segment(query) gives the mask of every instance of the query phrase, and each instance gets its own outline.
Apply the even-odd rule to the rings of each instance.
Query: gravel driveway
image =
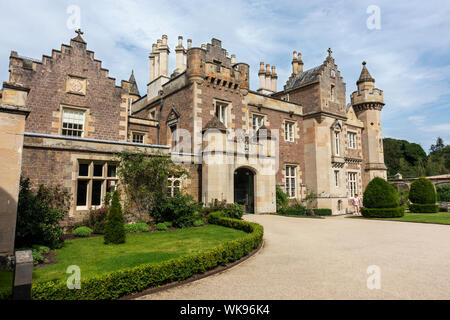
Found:
[[[217,300],[240,299],[250,300],[307,299],[450,299],[450,226],[426,224],[382,221],[373,221],[343,217],[331,217],[324,219],[297,218],[263,215],[245,216],[246,220],[262,224],[265,229],[265,244],[259,253],[241,264],[222,273],[182,286],[139,298],[140,299],[169,299]],[[380,289],[368,290],[367,279],[372,276],[367,273],[368,266],[378,266],[380,273]]]

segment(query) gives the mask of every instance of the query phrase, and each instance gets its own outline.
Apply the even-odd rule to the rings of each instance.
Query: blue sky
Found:
[[[378,88],[384,90],[386,106],[383,112],[384,136],[420,143],[427,151],[438,135],[450,144],[450,2],[442,0],[415,1],[321,1],[275,1],[210,1],[184,0],[180,1],[102,0],[89,1],[85,0],[42,0],[38,1],[16,0],[3,0],[1,12],[7,12],[0,21],[1,30],[6,30],[0,44],[0,78],[8,81],[8,60],[11,49],[22,55],[40,59],[43,54],[49,55],[53,48],[59,49],[62,43],[68,43],[75,33],[67,27],[69,6],[76,5],[81,9],[81,26],[89,48],[117,80],[127,79],[134,68],[140,91],[144,92],[149,79],[148,55],[154,42],[164,34],[168,35],[171,48],[175,47],[179,35],[193,39],[194,47],[209,42],[214,37],[222,40],[224,48],[237,55],[237,60],[251,65],[251,87],[256,90],[258,85],[257,73],[260,61],[277,66],[280,90],[291,73],[292,50],[302,52],[305,69],[320,65],[325,58],[329,47],[333,48],[333,55],[347,85],[347,101],[354,90],[361,70],[361,62],[365,59]],[[380,30],[370,30],[366,23],[371,14],[366,13],[371,4],[380,7]],[[175,55],[173,49],[170,58],[170,70],[174,69]]]

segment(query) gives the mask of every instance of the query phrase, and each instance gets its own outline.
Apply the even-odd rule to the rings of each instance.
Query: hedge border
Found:
[[[438,213],[439,211],[440,210],[438,205],[434,204],[421,204],[413,203],[409,205],[409,209],[411,213],[423,213],[425,214],[430,213],[428,214]]]
[[[405,208],[403,207],[399,207],[395,208],[361,208],[361,215],[367,218],[390,218],[403,217],[405,213]]]
[[[196,274],[202,274],[219,266],[224,266],[247,255],[259,247],[263,240],[264,228],[259,224],[223,217],[221,211],[209,214],[209,223],[244,231],[248,234],[239,239],[228,241],[212,249],[155,264],[147,264],[129,269],[116,271],[105,275],[90,278],[83,281],[81,290],[69,290],[64,281],[39,283],[32,286],[32,299],[37,300],[114,300],[133,293],[140,292],[153,287],[158,287],[173,282],[185,280]]]

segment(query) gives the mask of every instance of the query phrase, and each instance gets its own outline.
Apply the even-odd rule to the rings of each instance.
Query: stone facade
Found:
[[[10,58],[10,83],[29,89],[26,105],[31,112],[26,123],[23,155],[22,174],[36,184],[60,184],[71,191],[73,198],[70,223],[78,221],[92,208],[97,207],[97,199],[114,185],[116,177],[108,174],[114,170],[115,153],[137,148],[153,154],[162,152],[183,163],[190,172],[190,178],[182,182],[184,190],[206,204],[218,200],[243,202],[253,213],[274,213],[276,209],[275,194],[276,186],[283,187],[293,201],[301,201],[311,192],[317,195],[316,207],[332,209],[335,215],[352,212],[349,199],[355,192],[360,194],[373,176],[385,176],[382,147],[378,141],[382,137],[380,115],[384,105],[382,91],[373,87],[374,82],[364,65],[357,92],[353,93],[351,104],[346,104],[346,87],[330,51],[323,64],[304,72],[301,55],[294,53],[293,72],[282,91],[278,91],[276,68],[262,62],[259,72],[260,88],[257,92],[250,90],[250,67],[238,61],[223,48],[220,40],[215,39],[200,48],[192,47],[192,40],[184,49],[182,36],[176,48],[176,70],[170,75],[168,67],[170,49],[165,35],[153,45],[150,57],[150,82],[147,87],[147,94],[141,97],[133,74],[118,87],[93,54],[79,32],[75,38],[39,61],[22,57],[13,51]]]

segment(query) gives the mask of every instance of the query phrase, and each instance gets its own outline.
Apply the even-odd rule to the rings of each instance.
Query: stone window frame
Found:
[[[333,84],[331,84],[330,93],[330,100],[331,102],[335,102],[336,100],[336,86]]]
[[[75,211],[87,211],[93,209],[97,209],[101,208],[103,204],[103,200],[107,192],[109,182],[111,182],[111,186],[115,188],[112,190],[117,190],[119,179],[117,171],[118,167],[118,163],[114,161],[97,160],[93,159],[88,160],[84,159],[78,159],[76,162],[76,167],[75,178],[76,182],[74,192],[74,199]],[[86,205],[78,205],[78,188],[80,181],[87,181],[86,194]],[[94,181],[101,181],[100,201],[100,205],[92,205],[92,197],[93,187]],[[80,176],[80,168],[79,170],[81,164],[88,164],[88,176]],[[102,176],[95,176],[94,171],[95,165],[102,165]],[[115,168],[115,176],[109,176],[108,170],[110,166]]]
[[[297,121],[284,119],[286,120],[283,121],[284,133],[284,139],[286,142],[295,143],[295,135],[297,123]],[[292,139],[286,139],[287,135],[287,127],[288,125],[292,125],[292,135],[290,138]]]
[[[355,194],[358,194],[359,190],[358,186],[359,178],[359,172],[355,170],[349,170],[347,171],[348,187],[347,185],[350,199],[351,198],[354,197]],[[355,179],[351,179],[351,175],[354,175]],[[352,186],[353,182],[354,184],[354,189]]]
[[[341,176],[340,172],[342,171],[338,170],[334,170],[334,175],[335,187],[340,187],[341,183],[340,182],[340,174]]]
[[[358,133],[357,131],[349,130],[347,128],[347,134],[348,148],[353,150],[357,150],[358,148],[358,143],[357,145],[358,137]],[[354,142],[352,145],[352,139],[350,139],[351,134],[353,136],[354,136]]]
[[[250,130],[253,134],[257,134],[256,133],[262,126],[264,126],[267,121],[267,115],[265,114],[260,113],[251,111],[250,116],[250,125],[249,123]],[[261,125],[255,130],[255,124],[254,120],[255,118],[259,118],[262,119]]]
[[[173,176],[172,176],[168,178],[167,196],[172,199],[175,195],[175,193],[178,188],[178,192],[181,192],[183,188],[183,178],[177,178]]]
[[[297,199],[297,193],[298,189],[297,187],[298,175],[298,171],[299,165],[297,164],[285,164],[285,192],[287,195],[289,199]],[[292,176],[292,167],[294,170],[294,175]],[[288,170],[288,168],[291,169],[291,170]],[[293,188],[293,193],[292,191]]]
[[[70,105],[69,105],[64,104],[60,105],[60,119],[59,126],[60,126],[59,130],[59,134],[60,136],[69,137],[73,137],[75,136],[63,135],[63,130],[64,130],[63,126],[64,118],[64,110],[70,109],[73,110],[83,112],[84,121],[83,122],[83,129],[81,137],[77,137],[80,138],[84,138],[86,137],[86,133],[87,125],[86,127],[87,121],[87,117],[89,114],[90,109],[85,107],[72,106]]]
[[[147,140],[147,133],[140,131],[136,130],[132,130],[131,132],[130,139],[132,143],[142,144],[146,144]],[[135,136],[142,136],[142,142],[135,142]]]
[[[344,150],[342,150],[341,135],[344,131],[342,125],[338,120],[331,128],[332,149],[333,152],[332,152],[334,156],[341,156],[341,155]]]
[[[219,114],[218,119],[223,123],[226,128],[229,128],[229,122],[231,118],[231,102],[225,100],[214,98],[213,103],[214,108],[213,110],[213,114],[217,116]],[[221,109],[221,112],[217,112],[217,107],[225,108],[225,114]],[[223,115],[225,115],[225,119],[223,119]]]

